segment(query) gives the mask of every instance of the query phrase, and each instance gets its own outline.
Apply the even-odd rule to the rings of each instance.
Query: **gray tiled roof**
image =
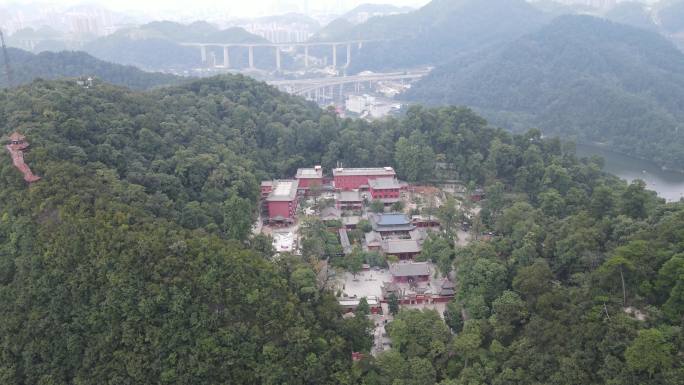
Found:
[[[411,263],[398,263],[390,265],[390,271],[393,276],[397,277],[401,277],[422,276],[430,275],[430,268],[427,262],[413,262]]]
[[[322,168],[301,168],[297,170],[296,178],[299,179],[321,179],[323,176],[323,172]]]
[[[357,191],[341,191],[338,196],[338,201],[347,202],[362,202],[363,200],[361,197],[360,193]]]
[[[384,177],[386,178],[381,178],[371,179],[369,182],[369,186],[374,189],[397,189],[401,188],[401,184],[394,178]]]
[[[297,194],[299,183],[297,180],[278,180],[273,182],[273,188],[267,199],[269,201],[290,201],[294,200]]]
[[[320,218],[325,219],[340,219],[341,215],[341,211],[338,209],[334,207],[328,207],[321,210]]]
[[[455,295],[455,285],[450,281],[446,279],[442,282],[442,283],[441,287],[439,291],[439,295],[444,296],[451,296]]]
[[[382,246],[383,251],[387,254],[397,254],[416,253],[420,253],[422,248],[418,242],[414,240],[397,240],[392,239],[388,240],[384,240]]]
[[[382,242],[382,238],[380,234],[372,231],[370,232],[365,234],[365,238],[367,246],[380,246]]]
[[[388,214],[381,214],[377,219],[376,223],[380,226],[384,226],[401,225],[410,224],[410,222],[406,215],[399,213],[390,213]]]
[[[393,168],[389,167],[383,167],[379,168],[337,168],[333,170],[333,176],[364,176],[366,175],[371,176],[394,176],[395,172]]]

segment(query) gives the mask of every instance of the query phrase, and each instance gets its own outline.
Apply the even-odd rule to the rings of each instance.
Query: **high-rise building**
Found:
[[[607,9],[613,7],[620,1],[616,0],[556,0],[557,2],[568,5],[583,5],[594,8],[603,9]]]

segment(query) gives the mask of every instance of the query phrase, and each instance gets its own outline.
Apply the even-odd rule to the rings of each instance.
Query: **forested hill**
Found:
[[[32,147],[25,160],[43,179],[29,188],[4,152],[0,162],[0,306],[4,310],[0,326],[0,384],[45,384],[96,383],[100,384],[337,383],[349,373],[354,327],[341,319],[334,298],[315,290],[315,274],[300,263],[285,262],[280,266],[267,262],[271,247],[270,240],[247,238],[253,222],[259,182],[295,156],[289,152],[284,159],[275,143],[259,151],[257,142],[277,140],[282,132],[317,126],[322,111],[258,83],[236,76],[220,80],[214,79],[148,93],[137,93],[100,83],[88,90],[66,81],[39,81],[11,91],[0,91],[0,128],[3,136],[17,129],[27,135]]]
[[[45,52],[38,54],[33,54],[23,50],[13,48],[9,48],[8,53],[11,65],[14,85],[27,84],[38,78],[47,79],[86,77],[91,76],[110,83],[135,89],[147,89],[164,85],[179,84],[185,80],[180,77],[167,74],[146,72],[131,66],[115,64],[99,60],[83,52],[65,51],[56,53],[50,52]],[[0,87],[7,87],[7,78],[3,73],[0,80]],[[4,57],[0,61],[4,64]],[[0,57],[4,54],[0,53]]]
[[[437,70],[411,90],[407,96],[410,100],[435,104],[460,104],[475,107],[498,125],[520,129],[532,126],[538,127],[548,134],[558,134],[585,142],[606,142],[615,149],[649,159],[673,168],[681,169],[684,162],[684,131],[681,123],[684,119],[684,54],[659,34],[587,16],[562,16],[540,31],[526,36],[504,48],[462,57]]]
[[[600,159],[578,160],[571,146],[533,130],[518,136],[490,126],[467,108],[409,109],[404,119],[370,123],[346,119],[242,76],[226,76],[141,93],[101,83],[85,90],[71,81],[36,81],[28,86],[0,91],[0,136],[20,130],[32,146],[24,159],[42,180],[28,186],[7,155],[0,157],[0,384],[347,384],[351,385],[556,384],[580,384],[679,385],[682,378],[684,291],[684,205],[664,203],[637,181],[630,185],[600,172]],[[388,328],[394,350],[371,359],[370,322],[363,316],[344,319],[336,300],[319,279],[325,248],[314,239],[305,239],[302,254],[274,258],[270,238],[252,235],[261,179],[292,176],[297,167],[321,164],[328,170],[339,161],[349,167],[393,165],[402,179],[421,183],[434,177],[436,161],[448,163],[469,186],[483,186],[487,195],[472,226],[494,238],[459,248],[448,234],[432,247],[439,253],[423,255],[455,271],[458,297],[448,306],[444,322],[436,312],[403,310]],[[438,212],[444,223],[455,227],[462,220],[452,197]],[[352,364],[351,351],[366,352],[366,360]]]
[[[111,35],[99,38],[85,45],[84,50],[100,59],[122,64],[131,65],[150,70],[166,70],[170,69],[185,70],[203,65],[198,48],[182,46],[181,43],[205,42],[218,43],[264,43],[268,41],[263,38],[250,33],[241,28],[220,29],[214,25],[204,22],[185,24],[167,21],[160,21],[146,24],[138,27],[120,30]],[[241,51],[239,57],[237,52],[232,52],[233,66],[241,62],[246,53]],[[220,59],[223,52],[222,48],[212,47],[209,52],[214,52]],[[257,61],[258,65],[264,64]]]
[[[221,29],[212,24],[206,22],[200,21],[188,24],[184,24],[168,21],[155,21],[130,29],[124,29],[116,32],[115,35],[143,38],[162,38],[179,43],[196,42],[229,43],[255,43],[268,42],[263,38],[248,32],[242,28],[235,27],[226,29]]]
[[[403,14],[372,18],[359,25],[341,22],[332,22],[330,28],[323,28],[314,39],[333,41],[356,39],[378,40],[380,41],[365,44],[362,50],[355,54],[352,63],[352,70],[383,70],[424,65],[436,65],[452,58],[462,52],[510,41],[542,26],[548,19],[546,15],[523,0],[434,0],[421,9]]]

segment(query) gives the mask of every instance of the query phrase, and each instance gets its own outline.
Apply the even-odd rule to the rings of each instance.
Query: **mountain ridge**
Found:
[[[47,51],[36,54],[16,48],[7,48],[13,75],[14,86],[27,84],[38,78],[49,79],[72,78],[84,76],[92,76],[113,84],[128,87],[139,90],[182,83],[186,79],[168,74],[146,72],[132,66],[128,66],[107,62],[96,58],[84,52],[74,51],[51,52]],[[0,88],[8,86],[6,77],[3,70],[3,76],[0,77]]]
[[[371,18],[367,22],[357,25],[337,22],[330,34],[324,28],[315,39],[319,40],[354,39],[377,40],[364,45],[363,49],[355,53],[350,72],[356,72],[363,70],[381,70],[440,64],[462,52],[480,49],[484,46],[501,44],[541,27],[548,20],[548,16],[523,0],[494,0],[487,2],[472,0],[434,0],[418,10],[402,14]]]
[[[463,104],[476,108],[497,124],[517,128],[536,126],[551,134],[559,134],[582,141],[610,143],[622,151],[627,151],[669,167],[684,164],[684,153],[680,147],[684,141],[679,133],[680,122],[684,116],[684,54],[659,34],[589,16],[561,16],[539,31],[523,37],[506,47],[464,56],[435,71],[406,94],[407,99],[435,104]],[[653,139],[650,143],[641,144],[644,136]]]

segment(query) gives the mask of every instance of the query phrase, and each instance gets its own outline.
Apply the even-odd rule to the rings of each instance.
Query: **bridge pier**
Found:
[[[345,68],[349,68],[351,64],[351,44],[347,44],[346,63]]]
[[[253,69],[255,68],[254,63],[254,46],[250,46],[248,47],[249,65],[249,69]]]
[[[276,54],[276,67],[277,71],[280,71],[281,69],[281,55],[280,48],[276,46],[275,48]]]
[[[223,49],[223,56],[224,66],[226,69],[230,68],[230,61],[229,52],[229,48],[228,46],[224,46]]]
[[[201,60],[203,64],[207,62],[207,49],[205,45],[201,45],[203,46],[200,46],[201,52]]]
[[[337,68],[337,45],[333,43],[332,45],[333,51],[332,58],[333,62],[332,66],[334,67],[332,68]]]
[[[305,68],[308,68],[309,64],[309,47],[310,46],[306,45],[304,47],[305,52],[304,55],[304,62]]]

